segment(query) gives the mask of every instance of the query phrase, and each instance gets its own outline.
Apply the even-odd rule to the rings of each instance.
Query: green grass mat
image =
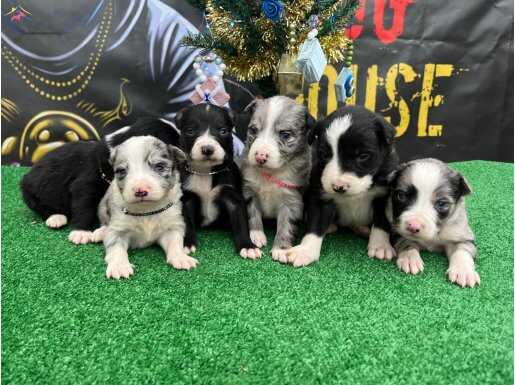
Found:
[[[489,162],[469,162],[454,164],[471,182],[475,193],[467,199],[471,224],[477,237],[478,251],[477,268],[481,276],[481,287],[474,289],[460,289],[445,280],[446,260],[443,255],[424,253],[425,271],[421,276],[409,276],[398,271],[395,264],[369,259],[365,253],[366,241],[344,233],[329,235],[324,243],[320,262],[307,268],[296,269],[273,262],[268,253],[259,261],[242,260],[235,253],[228,233],[221,231],[205,231],[200,234],[199,267],[191,272],[175,271],[165,264],[163,252],[157,248],[130,252],[131,261],[137,266],[135,277],[125,281],[108,281],[104,276],[103,248],[99,245],[75,246],[67,241],[68,230],[52,231],[22,203],[17,183],[26,169],[2,167],[2,378],[5,384],[391,384],[511,384],[513,378],[513,165]]]

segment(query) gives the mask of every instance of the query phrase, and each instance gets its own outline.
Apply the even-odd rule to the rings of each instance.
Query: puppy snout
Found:
[[[134,193],[135,197],[141,198],[146,197],[149,193],[149,189],[146,187],[137,187],[135,188],[134,189]]]
[[[407,231],[408,231],[413,234],[419,233],[422,230],[423,226],[419,221],[412,219],[414,220],[411,220],[407,221],[406,226]]]
[[[214,147],[210,145],[205,145],[201,147],[201,152],[204,156],[208,157],[212,155],[213,155],[214,151]]]
[[[345,193],[350,187],[349,183],[345,182],[338,182],[332,184],[333,191],[339,193]]]
[[[262,151],[257,151],[255,154],[255,158],[257,163],[261,165],[265,164],[267,161],[269,156],[268,153],[266,153]]]

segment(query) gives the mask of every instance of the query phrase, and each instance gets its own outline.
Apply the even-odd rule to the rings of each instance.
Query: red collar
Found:
[[[262,170],[261,173],[262,177],[268,182],[276,184],[278,187],[290,189],[300,189],[302,186],[290,183],[285,181],[278,178],[277,178],[264,170]]]

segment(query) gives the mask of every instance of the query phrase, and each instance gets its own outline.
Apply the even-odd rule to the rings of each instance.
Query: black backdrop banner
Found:
[[[47,152],[67,141],[99,138],[134,121],[139,116],[151,114],[172,120],[175,113],[188,103],[196,78],[191,66],[195,53],[179,43],[182,37],[203,27],[203,17],[185,1],[137,0],[83,0],[79,1],[31,0],[22,1],[4,0],[2,7],[2,163],[31,165]],[[513,161],[513,2],[509,0],[487,1],[464,1],[362,0],[354,24],[347,32],[355,41],[353,72],[357,91],[346,103],[363,105],[382,114],[396,126],[400,158],[436,157],[446,161],[478,159]],[[341,65],[328,65],[320,82],[305,86],[305,93],[297,97],[297,102],[306,104],[312,115],[321,118],[344,103],[336,99],[334,83]],[[225,85],[232,98],[230,106],[239,111],[259,92],[255,85],[238,83],[226,78]]]

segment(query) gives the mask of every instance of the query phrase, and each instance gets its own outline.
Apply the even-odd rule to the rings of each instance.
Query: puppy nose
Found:
[[[140,198],[144,197],[148,195],[148,191],[144,189],[140,188],[137,188],[134,193],[135,196],[139,198]]]
[[[423,227],[421,223],[415,220],[411,220],[409,221],[408,221],[406,226],[408,231],[413,234],[419,233]]]
[[[265,164],[266,163],[268,158],[268,154],[264,152],[256,152],[255,155],[256,162],[261,165]]]
[[[201,151],[202,155],[209,156],[211,156],[214,152],[214,148],[212,146],[206,145],[201,147]]]
[[[342,183],[333,183],[332,186],[334,192],[340,193],[344,193],[350,188],[349,184],[345,182],[340,182]]]

